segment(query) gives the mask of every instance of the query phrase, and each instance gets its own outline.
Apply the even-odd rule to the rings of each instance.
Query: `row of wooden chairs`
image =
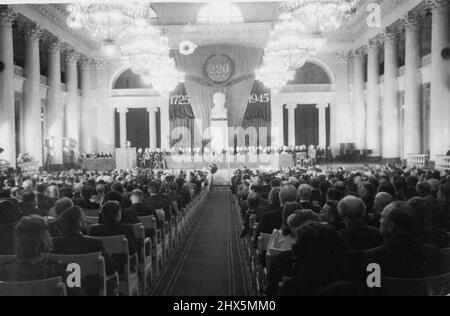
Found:
[[[177,248],[187,235],[205,202],[209,188],[205,188],[185,209],[180,210],[177,216],[172,216],[170,221],[165,222],[162,229],[157,228],[157,219],[153,216],[139,217],[141,223],[134,225],[134,233],[138,246],[138,252],[134,257],[129,255],[128,241],[124,236],[92,237],[102,242],[107,255],[123,258],[123,267],[119,267],[124,271],[119,275],[118,273],[108,278],[105,271],[105,261],[101,253],[94,253],[83,255],[65,255],[47,254],[46,257],[61,261],[68,265],[76,262],[81,268],[81,279],[95,280],[94,284],[95,292],[90,294],[102,296],[107,296],[107,285],[109,281],[118,285],[114,292],[117,295],[144,295],[148,293],[158,277],[175,252]],[[60,277],[46,280],[27,282],[0,282],[0,296],[8,295],[19,296],[63,296],[67,295],[66,281]],[[95,225],[98,221],[99,210],[95,211],[87,211],[86,215],[89,223]],[[0,256],[0,264],[14,259],[14,256]],[[145,230],[152,230],[156,232],[153,238],[145,237]],[[157,210],[157,216],[165,219],[164,210]],[[137,269],[132,269],[130,262],[137,262]],[[88,226],[88,231],[92,226]]]

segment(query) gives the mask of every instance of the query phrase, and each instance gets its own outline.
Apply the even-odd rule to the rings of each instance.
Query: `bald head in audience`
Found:
[[[338,212],[340,217],[347,223],[358,222],[362,221],[366,211],[366,207],[362,199],[352,196],[348,196],[341,200],[338,205]]]
[[[377,214],[381,214],[385,207],[387,206],[394,201],[394,198],[389,193],[383,192],[381,192],[376,195],[374,205],[374,209],[376,213]]]

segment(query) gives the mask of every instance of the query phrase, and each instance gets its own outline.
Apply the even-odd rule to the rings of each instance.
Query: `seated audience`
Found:
[[[30,216],[32,215],[47,216],[47,212],[39,210],[37,206],[37,201],[35,193],[27,190],[23,192],[22,199],[22,203],[19,204],[20,209],[21,213],[21,216]]]
[[[14,254],[14,236],[15,226],[20,218],[19,210],[16,204],[9,200],[0,200],[0,255],[9,255]]]
[[[366,258],[368,263],[375,263],[379,264],[385,277],[410,278],[420,278],[440,275],[448,272],[448,267],[446,267],[444,260],[438,248],[434,246],[428,245],[414,238],[414,223],[407,205],[403,202],[394,202],[387,206],[382,213],[380,232],[384,239],[384,245],[380,247],[372,249],[366,252]]]
[[[312,189],[310,185],[306,184],[301,184],[298,190],[298,196],[300,203],[302,209],[311,210],[312,210],[318,214],[320,213],[320,206],[311,203],[311,199]]]
[[[342,193],[338,190],[334,188],[329,188],[326,194],[326,203],[323,207],[320,213],[321,220],[327,223],[332,226],[337,230],[344,228],[344,225],[339,215],[338,210],[338,204],[342,197]]]
[[[350,250],[365,250],[374,248],[380,246],[382,243],[382,239],[378,230],[370,226],[365,225],[363,220],[365,215],[366,209],[365,205],[362,199],[352,196],[348,196],[340,201],[338,205],[338,212],[346,227],[338,232],[339,237],[345,242]]]
[[[374,203],[373,213],[369,215],[369,218],[368,225],[376,228],[379,229],[380,225],[381,214],[385,207],[394,201],[394,200],[393,196],[388,193],[384,192],[381,192],[376,195]]]

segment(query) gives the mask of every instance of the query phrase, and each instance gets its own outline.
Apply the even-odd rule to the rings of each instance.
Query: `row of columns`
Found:
[[[326,149],[327,143],[327,133],[326,114],[326,110],[329,105],[327,104],[319,104],[315,106],[317,107],[319,113],[318,117],[319,141],[319,146]],[[296,132],[295,111],[299,105],[296,104],[289,104],[285,106],[288,111],[288,146],[296,146]],[[308,146],[312,144],[304,144]]]
[[[404,155],[421,153],[422,148],[421,139],[422,78],[420,69],[422,65],[421,52],[421,15],[414,13],[408,13],[403,20],[406,38],[405,69],[404,148],[400,149],[400,139],[398,66],[397,36],[387,31],[383,34],[385,67],[384,82],[384,104],[382,109],[380,102],[379,79],[379,53],[377,40],[370,42],[368,46],[357,50],[354,54],[354,109],[355,141],[358,148],[363,149],[369,149],[373,151],[372,157],[382,157],[386,159],[399,159],[403,150]],[[432,57],[431,100],[431,116],[430,120],[431,132],[430,140],[432,160],[437,154],[445,154],[450,144],[450,111],[449,107],[450,91],[447,78],[450,72],[450,63],[442,58],[441,53],[443,49],[450,46],[450,27],[449,16],[450,0],[426,0],[432,11]],[[367,96],[364,90],[364,49],[368,55],[367,74]]]
[[[77,150],[87,152],[94,152],[98,151],[109,152],[114,151],[114,129],[113,110],[109,110],[108,95],[108,71],[105,63],[82,57],[74,50],[68,51],[65,58],[67,91],[65,101],[61,89],[61,55],[64,43],[58,39],[52,40],[48,48],[48,81],[46,117],[42,118],[41,101],[41,86],[39,45],[43,32],[42,28],[34,24],[25,29],[25,65],[24,72],[25,80],[23,90],[23,142],[20,148],[16,148],[15,123],[14,76],[14,64],[12,24],[17,16],[11,8],[0,11],[0,59],[6,68],[0,74],[0,131],[4,138],[1,145],[5,150],[1,157],[15,165],[18,150],[30,154],[39,165],[43,165],[43,131],[52,145],[52,164],[63,164],[63,137],[74,139],[79,143]],[[78,92],[78,83],[81,79],[81,101]],[[42,119],[46,120],[46,131],[42,130]],[[81,60],[80,68],[81,78],[78,78],[78,64]],[[97,86],[96,95],[92,94],[93,85]],[[96,82],[91,81],[95,71]]]
[[[154,150],[158,147],[157,142],[157,134],[156,117],[156,113],[160,110],[156,107],[147,107],[147,111],[149,114],[149,135],[150,149]],[[119,120],[120,142],[120,148],[126,148],[127,144],[127,121],[126,116],[129,111],[127,107],[121,107],[116,109],[119,114]]]

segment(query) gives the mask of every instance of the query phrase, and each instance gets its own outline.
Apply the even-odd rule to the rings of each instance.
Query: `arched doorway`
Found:
[[[149,115],[148,108],[154,106],[153,104],[147,104],[146,107],[139,107],[134,104],[131,97],[126,114],[126,137],[132,147],[137,148],[150,148],[150,130],[156,130],[157,147],[160,148],[161,144],[160,111]],[[125,90],[150,89],[153,87],[142,82],[139,76],[133,73],[130,69],[126,69],[113,81],[113,90]],[[120,113],[116,109],[115,114],[115,144],[117,148],[121,147],[120,140]],[[156,128],[152,128],[151,124],[150,115],[154,115]],[[135,96],[139,96],[138,92]]]
[[[309,100],[295,99],[287,106],[283,106],[284,134],[284,143],[289,145],[289,129],[291,124],[289,124],[289,116],[294,115],[295,143],[296,146],[305,145],[305,146],[314,145],[330,146],[330,107],[328,103],[311,103]],[[306,93],[311,92],[319,92],[324,87],[332,84],[334,79],[329,71],[314,61],[309,61],[303,67],[296,70],[296,75],[294,80],[288,82],[288,86],[297,86],[298,90],[302,91]]]

